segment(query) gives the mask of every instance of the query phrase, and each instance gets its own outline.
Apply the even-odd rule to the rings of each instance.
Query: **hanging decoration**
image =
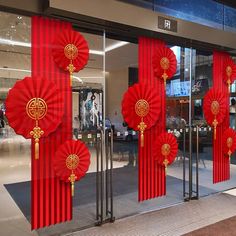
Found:
[[[60,92],[56,85],[50,81],[46,79],[41,78],[37,78],[25,77],[24,79],[17,82],[14,86],[9,92],[6,101],[6,115],[10,126],[14,129],[16,133],[25,137],[26,138],[33,138],[35,145],[35,159],[39,159],[39,146],[40,138],[48,136],[51,133],[56,130],[56,129],[61,122],[63,114],[64,103]]]
[[[155,52],[153,58],[153,66],[154,74],[157,78],[161,78],[164,80],[164,84],[166,88],[166,80],[171,78],[176,72],[177,66],[177,62],[176,57],[174,53],[170,48],[163,46],[164,47],[159,47]]]
[[[171,164],[175,160],[178,150],[178,145],[176,137],[171,133],[164,132],[159,135],[155,141],[155,143],[153,146],[153,150],[154,156],[156,160],[158,163],[159,164],[165,167],[165,172],[167,172],[167,166]]]
[[[78,32],[68,29],[70,30],[65,30],[58,35],[53,43],[54,47],[53,48],[52,53],[54,60],[58,66],[64,70],[69,72],[70,74],[71,86],[72,84],[72,76],[74,72],[77,72],[84,68],[88,61],[89,54],[89,50],[88,45],[86,41],[82,35]]]
[[[72,183],[71,184],[71,191],[73,197],[74,195],[74,185],[75,181],[79,181],[86,173],[88,170],[90,163],[90,154],[88,149],[85,144],[80,141],[70,140],[68,141],[67,141],[59,147],[55,155],[54,161],[53,162],[54,168],[56,175],[63,181]]]
[[[122,113],[125,121],[129,127],[137,131],[140,131],[141,137],[141,147],[145,146],[144,145],[144,130],[151,128],[155,124],[159,117],[161,110],[161,99],[157,92],[155,88],[148,85],[141,84],[137,83],[131,87],[129,87],[123,97],[122,104]]]
[[[218,125],[222,123],[225,117],[226,113],[226,108],[227,110],[226,103],[226,96],[218,90],[211,88],[206,94],[204,97],[204,103],[203,105],[204,115],[208,124],[214,127],[214,141],[216,138],[216,129]]]
[[[225,155],[226,155],[230,158],[232,154],[236,149],[236,132],[231,128],[229,128],[225,130],[223,134],[223,151]]]
[[[230,94],[230,86],[234,81],[236,78],[236,66],[234,62],[230,56],[227,56],[227,57],[224,62],[223,68],[224,68],[223,74],[223,78],[224,82],[228,85],[228,90]]]

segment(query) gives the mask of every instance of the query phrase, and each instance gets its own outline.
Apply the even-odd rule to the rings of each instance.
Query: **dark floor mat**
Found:
[[[128,166],[126,167],[118,168],[113,170],[113,193],[114,197],[137,192],[138,188],[138,167]],[[73,207],[77,207],[91,203],[95,203],[96,199],[96,173],[88,173],[85,177],[78,182],[75,183],[75,195],[73,198]],[[7,190],[22,212],[28,220],[30,220],[31,210],[31,181],[17,183],[4,185]],[[170,195],[179,199],[182,199],[182,180],[171,176],[167,176],[167,195],[170,194]],[[205,191],[207,192],[211,192],[211,190],[206,188]],[[186,186],[188,186],[188,182],[186,182]]]

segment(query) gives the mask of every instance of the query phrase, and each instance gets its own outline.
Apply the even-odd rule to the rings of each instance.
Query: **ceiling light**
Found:
[[[31,73],[31,70],[22,69],[10,68],[0,68],[0,70],[12,71],[23,72]]]
[[[89,50],[90,55],[91,54],[100,55],[104,55],[104,52],[103,51],[95,50]]]
[[[12,40],[8,39],[0,38],[0,44],[16,46],[31,47],[31,43],[27,42],[24,42]],[[105,52],[108,52],[115,49],[123,46],[129,44],[128,42],[120,41],[118,42],[113,44],[107,47],[106,46]],[[90,54],[99,55],[104,55],[104,52],[100,50],[96,50],[90,49],[89,52]]]
[[[31,43],[29,43],[18,41],[11,40],[2,38],[0,38],[0,44],[11,45],[16,46],[31,47]]]
[[[122,41],[121,41],[118,42],[113,44],[107,47],[106,46],[105,52],[108,52],[115,49],[126,45],[130,43]]]
[[[73,79],[75,79],[82,83],[83,83],[82,79],[76,76],[73,76]]]

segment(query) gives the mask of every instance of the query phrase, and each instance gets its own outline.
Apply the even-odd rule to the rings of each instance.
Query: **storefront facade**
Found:
[[[1,2],[2,33],[0,42],[2,58],[0,67],[1,79],[1,103],[2,119],[0,152],[1,156],[2,198],[7,200],[10,215],[2,215],[3,222],[6,218],[14,222],[14,215],[19,218],[23,228],[29,230],[30,225],[40,235],[52,235],[58,233],[67,233],[108,222],[128,216],[158,209],[235,187],[236,174],[233,155],[230,162],[226,159],[213,159],[214,144],[213,129],[206,122],[203,111],[203,98],[211,87],[222,84],[216,75],[221,73],[219,64],[227,51],[234,58],[234,27],[230,25],[222,30],[219,25],[206,26],[204,22],[200,24],[175,18],[167,14],[167,6],[160,6],[158,2],[143,1],[144,6],[138,6],[122,1],[84,1],[58,1],[25,1],[25,4]],[[31,152],[31,142],[16,134],[9,124],[5,115],[6,109],[5,102],[9,89],[26,76],[38,76],[51,78],[65,93],[65,113],[60,128],[41,143],[42,153],[39,160],[35,160]],[[137,132],[127,127],[122,116],[121,107],[123,96],[129,87],[138,82],[153,83],[150,66],[153,51],[161,45],[165,45],[173,50],[177,60],[177,70],[171,80],[167,82],[165,90],[158,90],[165,97],[165,103],[162,108],[166,112],[161,121],[164,125],[156,128],[145,136],[145,153],[140,149]],[[71,198],[70,185],[61,183],[53,171],[53,157],[59,145],[71,138],[83,141],[91,152],[90,165],[87,175],[75,184],[75,196]],[[89,61],[82,71],[73,74],[72,87],[68,86],[69,74],[58,69],[51,56],[54,40],[60,32],[68,29],[72,29],[80,32],[89,45]],[[174,163],[168,167],[166,176],[164,167],[157,167],[152,158],[153,138],[164,129],[174,134],[178,141],[178,153]],[[230,106],[230,127],[235,129],[234,109],[235,85],[233,82],[228,102]],[[6,212],[3,204],[1,212]]]

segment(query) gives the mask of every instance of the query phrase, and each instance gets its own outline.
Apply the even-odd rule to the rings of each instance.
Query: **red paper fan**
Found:
[[[154,56],[153,57],[153,65],[154,75],[159,78],[163,78],[164,79],[164,83],[166,84],[166,80],[169,79],[176,73],[177,63],[176,57],[174,53],[170,48],[166,47],[159,47],[155,52]]]
[[[236,149],[236,133],[232,128],[228,128],[228,129],[224,131],[223,138],[223,152],[224,154],[229,156],[229,158]]]
[[[204,102],[203,106],[204,114],[206,120],[208,124],[214,127],[214,140],[216,137],[216,126],[223,122],[224,119],[226,114],[226,96],[218,90],[211,88],[204,97]]]
[[[24,79],[17,82],[14,86],[9,92],[6,101],[6,115],[10,126],[14,129],[16,133],[21,135],[27,138],[35,138],[37,144],[41,136],[45,137],[57,129],[62,120],[62,118],[64,111],[64,102],[61,93],[55,84],[50,81],[46,79],[37,77],[33,78],[29,77],[25,77]],[[38,153],[36,149],[36,153]],[[38,156],[36,155],[36,159]]]
[[[80,141],[70,140],[68,141],[67,141],[59,147],[55,155],[55,157],[53,163],[55,172],[58,177],[63,181],[67,182],[71,182],[72,190],[72,197],[74,194],[74,182],[79,180],[85,175],[88,170],[90,163],[90,154],[88,149],[85,144]]]
[[[228,56],[226,60],[224,62],[223,79],[224,81],[228,86],[229,90],[230,93],[230,86],[234,81],[236,78],[236,66],[234,62],[230,56]]]
[[[128,126],[133,129],[141,132],[141,146],[143,146],[144,130],[151,128],[155,124],[159,117],[161,110],[161,99],[155,88],[147,85],[139,84],[135,84],[127,90],[123,97],[122,104],[122,111],[123,117]]]
[[[174,135],[170,133],[165,132],[161,134],[160,134],[155,141],[155,143],[153,147],[153,150],[154,156],[158,163],[166,168],[167,168],[167,165],[170,165],[175,159],[178,151],[178,147],[177,140]]]
[[[63,31],[60,35],[58,35],[53,44],[53,48],[52,53],[54,60],[58,66],[64,70],[69,71],[72,76],[72,72],[77,72],[84,68],[88,61],[89,51],[88,45],[86,41],[82,35],[78,32],[71,30],[65,30],[67,31]]]

